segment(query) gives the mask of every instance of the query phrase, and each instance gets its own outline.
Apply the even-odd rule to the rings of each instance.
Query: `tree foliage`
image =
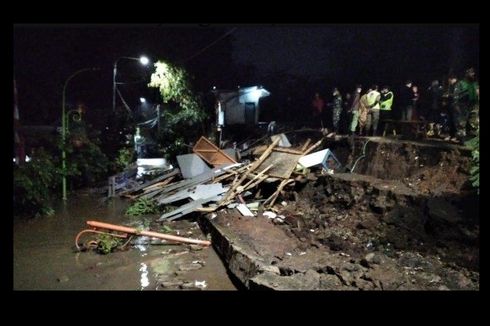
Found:
[[[153,87],[158,88],[163,100],[164,106],[161,117],[161,125],[159,137],[159,141],[163,146],[163,150],[167,157],[171,157],[184,151],[186,143],[200,135],[202,133],[199,128],[199,124],[205,119],[206,114],[202,107],[199,97],[194,94],[190,84],[188,75],[184,69],[159,60],[155,65],[156,70],[152,75],[149,87]]]
[[[123,147],[118,151],[117,156],[115,160],[115,166],[117,170],[117,172],[123,171],[125,169],[135,160],[135,156],[134,151],[132,147]]]
[[[14,166],[14,215],[24,214],[35,215],[49,215],[54,212],[51,205],[51,195],[57,184],[56,180],[59,175],[60,169],[56,167],[51,156],[43,148],[39,148],[35,153],[30,161],[21,166]]]
[[[96,133],[92,132],[88,135],[85,126],[78,126],[74,125],[67,137],[67,141],[63,145],[60,136],[46,138],[40,143],[46,146],[40,146],[32,149],[31,157],[31,161],[25,163],[21,166],[14,166],[14,214],[31,216],[40,215],[48,215],[54,212],[51,203],[54,199],[62,198],[61,187],[63,173],[67,178],[68,184],[76,187],[96,185],[100,181],[106,181],[109,160],[99,147],[100,141]],[[62,170],[61,153],[63,149],[67,152],[66,169]]]
[[[100,139],[98,138],[99,132],[91,131],[87,126],[83,125],[77,129],[73,128],[70,132],[66,147],[67,153],[67,173],[76,186],[95,186],[100,181],[104,181],[107,176],[109,161],[107,157],[102,151],[100,147],[101,143]],[[87,135],[90,130],[92,135]]]

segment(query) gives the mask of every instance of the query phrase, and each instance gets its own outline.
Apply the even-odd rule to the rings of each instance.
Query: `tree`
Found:
[[[195,128],[205,119],[206,114],[202,107],[201,100],[193,93],[186,70],[162,61],[155,62],[156,71],[151,75],[151,81],[148,86],[158,88],[165,106],[161,115],[159,142],[163,147],[165,156],[171,157],[184,152],[185,144],[203,133],[203,129]]]

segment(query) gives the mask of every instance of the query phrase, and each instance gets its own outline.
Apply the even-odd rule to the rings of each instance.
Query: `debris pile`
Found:
[[[166,171],[160,176],[143,184],[119,191],[118,195],[134,200],[142,198],[155,201],[159,206],[171,205],[178,207],[161,215],[159,221],[171,221],[193,212],[213,212],[220,208],[236,208],[243,216],[254,216],[253,211],[257,211],[259,207],[272,210],[280,194],[287,188],[291,187],[297,182],[305,182],[311,167],[321,168],[325,173],[332,173],[342,167],[340,163],[331,150],[327,149],[312,152],[322,144],[322,139],[311,145],[310,137],[302,144],[296,148],[292,147],[288,139],[283,133],[270,138],[271,144],[259,144],[253,148],[252,154],[256,159],[252,161],[246,159],[238,163],[234,157],[233,149],[222,150],[202,136],[193,148],[194,153],[177,156],[179,167]],[[181,180],[176,180],[178,176],[182,176]]]

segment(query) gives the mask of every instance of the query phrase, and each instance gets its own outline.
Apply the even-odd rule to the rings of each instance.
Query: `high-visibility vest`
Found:
[[[393,102],[393,96],[394,98],[393,92],[390,91],[386,93],[386,95],[391,94],[391,97],[383,101],[383,100],[380,101],[381,109],[382,110],[391,110],[391,109]]]
[[[373,107],[371,107],[375,102],[377,97],[381,94],[380,93],[376,91],[372,91],[368,93],[367,96],[368,106],[369,104],[370,108],[376,110],[376,109],[380,109],[379,103],[377,104]]]

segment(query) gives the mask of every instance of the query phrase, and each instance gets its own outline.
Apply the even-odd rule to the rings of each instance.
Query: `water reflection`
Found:
[[[141,273],[141,277],[140,282],[141,286],[141,290],[143,290],[150,284],[148,276],[148,268],[146,264],[144,263],[140,263],[141,266],[139,270]]]

